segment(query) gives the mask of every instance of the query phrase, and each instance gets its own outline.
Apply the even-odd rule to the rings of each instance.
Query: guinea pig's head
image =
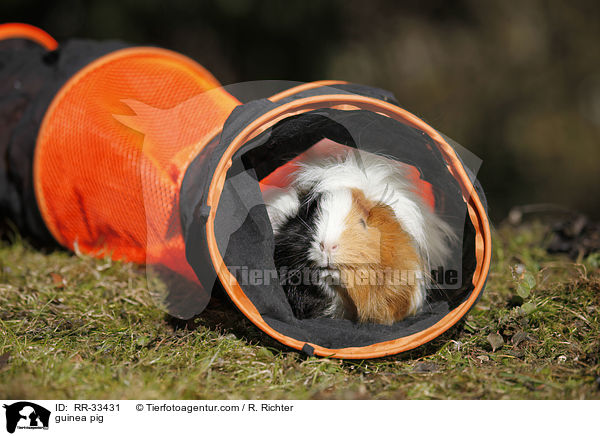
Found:
[[[403,230],[393,211],[389,206],[369,200],[361,190],[354,188],[343,188],[322,193],[314,221],[315,234],[309,252],[309,258],[318,266],[324,268],[354,268],[366,265],[378,265],[382,267],[395,267],[403,258],[406,265],[410,264],[417,268],[421,263],[413,242],[409,234]]]
[[[390,324],[416,312],[423,302],[422,269],[423,263],[419,256],[412,238],[402,227],[391,208],[387,205],[370,201],[360,189],[340,189],[322,194],[315,217],[315,236],[308,254],[317,267],[339,270],[344,300],[351,302],[352,312],[357,314],[356,318],[362,322],[374,322]]]

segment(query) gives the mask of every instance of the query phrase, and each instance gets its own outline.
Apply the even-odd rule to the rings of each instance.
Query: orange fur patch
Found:
[[[344,289],[340,290],[346,311],[354,316],[357,321],[391,324],[409,315],[412,300],[418,290],[417,277],[420,271],[421,261],[413,245],[412,239],[403,229],[389,206],[374,203],[367,199],[362,191],[355,188],[352,192],[353,200],[352,208],[346,219],[345,229],[340,238],[340,249],[336,259],[336,265],[340,270]]]

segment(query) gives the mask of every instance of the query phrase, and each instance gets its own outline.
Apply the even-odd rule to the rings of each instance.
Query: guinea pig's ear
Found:
[[[386,205],[381,204],[373,206],[370,210],[366,221],[369,226],[376,227],[380,227],[387,224],[387,225],[395,223],[395,216],[392,209]]]
[[[366,197],[362,191],[358,189],[352,189],[352,208],[354,216],[358,216],[358,222],[363,228],[367,228],[370,211],[373,205]]]
[[[360,225],[362,228],[366,229],[368,226],[368,221],[370,212],[370,208],[362,207],[358,206],[357,208],[356,202],[354,202],[353,213],[353,217],[357,220],[356,224]]]

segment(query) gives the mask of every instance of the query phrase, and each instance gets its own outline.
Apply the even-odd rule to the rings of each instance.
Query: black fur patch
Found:
[[[280,280],[294,314],[298,319],[315,318],[324,316],[326,309],[332,304],[332,298],[324,291],[319,283],[319,276],[320,270],[308,257],[308,252],[314,236],[316,215],[321,196],[311,197],[307,194],[301,194],[300,199],[300,206],[297,214],[291,217],[281,225],[275,239],[274,262],[280,274]]]

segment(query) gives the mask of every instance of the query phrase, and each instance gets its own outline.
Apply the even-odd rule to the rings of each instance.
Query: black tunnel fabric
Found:
[[[245,294],[257,309],[266,323],[277,331],[300,341],[310,342],[328,348],[360,347],[404,337],[428,328],[440,320],[451,310],[465,300],[473,289],[471,279],[476,266],[475,251],[475,231],[471,222],[466,217],[466,206],[460,209],[448,199],[463,199],[457,182],[446,170],[439,150],[425,133],[381,115],[366,111],[347,111],[332,109],[318,109],[304,114],[288,117],[242,146],[234,155],[220,199],[215,219],[215,236],[226,266],[238,280]],[[243,270],[274,271],[272,230],[260,192],[258,181],[324,137],[348,146],[372,152],[382,152],[419,168],[423,179],[431,182],[434,187],[444,186],[445,196],[438,189],[434,190],[437,209],[442,211],[446,220],[463,235],[462,251],[455,255],[462,259],[463,284],[457,291],[432,293],[425,311],[391,326],[371,324],[359,325],[348,320],[332,319],[311,319],[299,320],[294,317],[280,285],[276,282],[253,284],[243,277]],[[332,93],[331,88],[318,88],[275,102],[260,100],[236,108],[225,125],[220,140],[216,140],[199,155],[186,172],[181,193],[181,213],[188,260],[199,276],[208,277],[216,283],[216,275],[208,254],[206,226],[209,210],[206,204],[209,187],[220,159],[238,133],[253,120],[282,104],[302,97]],[[356,144],[356,138],[362,136],[350,133],[348,127],[364,130],[365,125],[371,126],[369,135],[363,135],[364,139],[379,135],[375,146],[367,142]],[[416,147],[398,153],[397,140],[387,140],[394,132]],[[477,193],[483,195],[480,187],[476,185]]]

